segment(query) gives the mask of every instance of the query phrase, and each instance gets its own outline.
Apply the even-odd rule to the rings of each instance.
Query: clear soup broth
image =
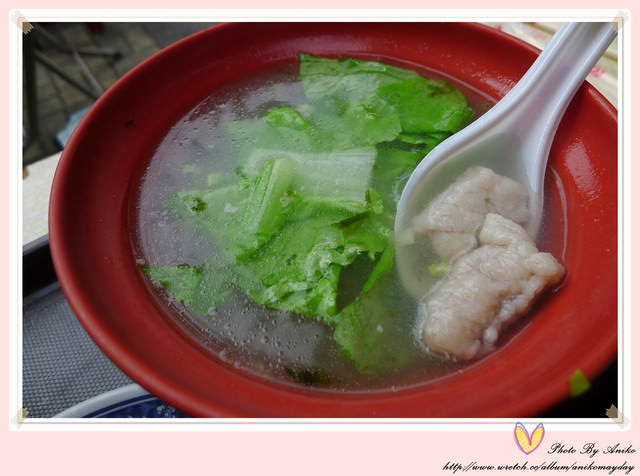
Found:
[[[239,289],[234,289],[224,301],[204,315],[195,312],[157,281],[152,290],[171,310],[172,315],[193,332],[204,346],[220,359],[247,372],[286,384],[301,385],[329,391],[373,391],[380,389],[399,388],[429,381],[462,369],[467,364],[443,359],[428,352],[421,343],[416,327],[418,303],[403,290],[395,273],[392,269],[381,301],[385,301],[396,327],[392,332],[405,335],[403,347],[409,358],[380,372],[363,372],[343,356],[334,338],[334,326],[322,320],[257,304]],[[241,80],[230,86],[217,90],[192,109],[173,126],[154,152],[140,181],[136,206],[137,232],[137,261],[142,265],[175,267],[184,265],[196,267],[219,258],[221,251],[208,237],[189,226],[167,207],[167,200],[174,194],[207,186],[238,174],[238,150],[243,146],[228,132],[227,123],[263,116],[269,109],[287,106],[296,108],[307,101],[298,76],[298,62],[292,62]],[[340,277],[338,309],[345,307],[357,297],[375,263],[359,257],[345,267]],[[460,84],[454,85],[464,93],[476,118],[490,106],[490,99]],[[393,196],[385,199],[395,200],[407,175],[398,177]],[[431,71],[419,70],[420,75],[429,78],[436,76]],[[231,274],[221,279],[234,280]],[[234,213],[233,206],[228,205],[229,213]]]

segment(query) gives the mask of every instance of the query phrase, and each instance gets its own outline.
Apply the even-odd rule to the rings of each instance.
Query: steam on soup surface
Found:
[[[433,354],[423,345],[418,332],[419,303],[405,292],[395,272],[392,230],[396,201],[412,169],[438,143],[468,124],[483,98],[470,103],[460,90],[440,79],[429,79],[413,71],[366,60],[319,58],[301,53],[298,61],[243,80],[204,99],[171,129],[152,157],[140,185],[138,204],[138,259],[140,267],[182,321],[188,324],[218,357],[265,378],[343,391],[396,387],[434,378],[457,369],[463,364]]]

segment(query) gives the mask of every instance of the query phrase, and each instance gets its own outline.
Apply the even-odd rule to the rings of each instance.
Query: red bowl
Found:
[[[55,177],[50,204],[50,245],[60,284],[75,314],[94,341],[123,371],[153,394],[194,417],[532,417],[569,397],[569,378],[577,368],[592,380],[616,357],[618,336],[617,251],[618,211],[617,110],[586,82],[567,110],[553,143],[546,182],[549,232],[542,245],[565,264],[568,278],[561,289],[541,302],[534,314],[496,351],[461,372],[433,381],[393,391],[331,393],[270,382],[235,368],[209,353],[162,310],[136,265],[130,211],[137,181],[154,149],[175,121],[217,88],[272,65],[294,60],[299,50],[322,56],[346,56],[385,60],[426,67],[498,100],[514,85],[538,55],[536,48],[491,28],[470,23],[263,23],[219,25],[176,43],[139,65],[113,86],[94,105],[77,128],[64,151]]]

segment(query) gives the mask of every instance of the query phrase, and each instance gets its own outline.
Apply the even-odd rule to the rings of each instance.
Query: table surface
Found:
[[[25,171],[22,185],[23,195],[23,208],[22,212],[24,252],[23,265],[23,311],[22,322],[23,347],[22,374],[22,406],[27,412],[27,418],[49,418],[70,407],[105,392],[130,385],[133,381],[118,369],[96,346],[81,327],[60,289],[50,260],[47,235],[48,200],[54,175],[61,153],[30,165]],[[617,401],[617,362],[614,362],[593,384],[591,390],[582,396],[560,405],[540,417],[605,417],[607,408]],[[617,77],[617,44],[614,43],[587,79],[613,104],[617,105],[618,98]],[[493,26],[542,48],[559,25],[551,23],[490,23]]]

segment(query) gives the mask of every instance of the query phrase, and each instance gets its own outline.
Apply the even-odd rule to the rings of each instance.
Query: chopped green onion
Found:
[[[450,269],[448,264],[444,262],[439,263],[434,263],[428,266],[428,271],[431,276],[435,278],[441,278],[448,274]]]
[[[590,382],[580,369],[577,369],[572,375],[569,380],[570,388],[570,393],[572,397],[578,396],[584,393],[592,387]]]

